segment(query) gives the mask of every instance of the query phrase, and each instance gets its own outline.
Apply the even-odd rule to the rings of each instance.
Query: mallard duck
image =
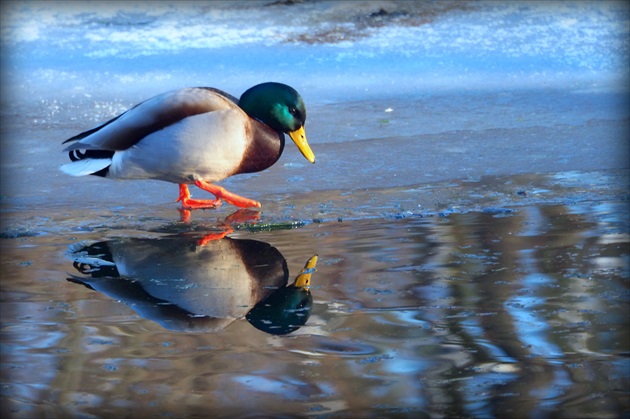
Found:
[[[239,196],[213,183],[237,174],[256,172],[269,168],[279,159],[285,144],[284,133],[288,134],[308,161],[315,163],[315,157],[306,139],[304,127],[306,112],[304,101],[296,90],[284,84],[268,82],[251,87],[238,99],[218,89],[205,87],[188,88],[167,92],[142,102],[107,122],[64,141],[74,143],[65,148],[72,162],[61,166],[61,171],[74,176],[94,175],[114,179],[155,179],[179,184],[179,200],[185,209],[213,208],[221,204],[222,200],[239,207],[261,207],[260,202]],[[213,200],[192,199],[188,187],[191,183],[215,196]]]

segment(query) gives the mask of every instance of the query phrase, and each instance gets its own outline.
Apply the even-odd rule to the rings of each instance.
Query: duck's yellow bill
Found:
[[[295,131],[289,133],[289,135],[305,158],[312,163],[316,162],[315,161],[315,157],[306,139],[304,127],[301,127]]]
[[[316,271],[315,267],[317,263],[318,257],[316,254],[309,259],[300,273],[297,277],[293,284],[293,286],[304,288],[309,288],[310,284],[311,275]]]

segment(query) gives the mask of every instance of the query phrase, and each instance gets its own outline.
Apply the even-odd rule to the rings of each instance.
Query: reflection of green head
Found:
[[[276,335],[289,334],[305,324],[309,317],[312,307],[312,298],[310,290],[292,285],[291,286],[280,288],[266,299],[260,302],[250,310],[246,316],[247,320],[256,328],[265,332]]]
[[[276,335],[288,334],[296,330],[307,322],[312,308],[312,297],[309,290],[311,276],[315,269],[318,258],[317,254],[309,259],[300,273],[295,280],[293,284],[287,287],[280,288],[268,297],[257,304],[246,314],[246,319],[255,327],[265,332]]]

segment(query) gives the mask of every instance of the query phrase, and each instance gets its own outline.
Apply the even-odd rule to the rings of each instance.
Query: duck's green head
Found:
[[[272,82],[255,85],[244,93],[239,100],[239,106],[250,116],[259,120],[274,129],[288,134],[306,159],[313,163],[315,162],[315,157],[306,139],[304,127],[306,116],[306,111],[304,101],[296,90],[284,84]]]

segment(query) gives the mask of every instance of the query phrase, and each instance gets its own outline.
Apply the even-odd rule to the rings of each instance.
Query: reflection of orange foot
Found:
[[[260,212],[247,209],[240,209],[225,218],[224,225],[230,225],[234,223],[242,223],[256,221],[260,221]]]
[[[211,241],[222,239],[230,233],[234,231],[232,225],[238,223],[242,223],[256,221],[260,220],[260,212],[244,209],[240,209],[228,216],[220,225],[226,229],[224,231],[215,233],[210,233],[206,235],[198,241],[198,245],[202,246]],[[188,213],[188,217],[190,216],[190,211],[186,210],[179,210],[182,214],[182,222],[188,221],[188,218],[184,219],[184,212]]]
[[[234,231],[231,227],[225,230],[225,231],[217,233],[211,233],[206,235],[200,239],[197,242],[199,246],[203,246],[212,241],[223,239],[226,235]]]
[[[180,215],[180,222],[184,223],[188,223],[190,220],[191,215],[191,211],[187,209],[181,208],[183,209],[179,209]]]

